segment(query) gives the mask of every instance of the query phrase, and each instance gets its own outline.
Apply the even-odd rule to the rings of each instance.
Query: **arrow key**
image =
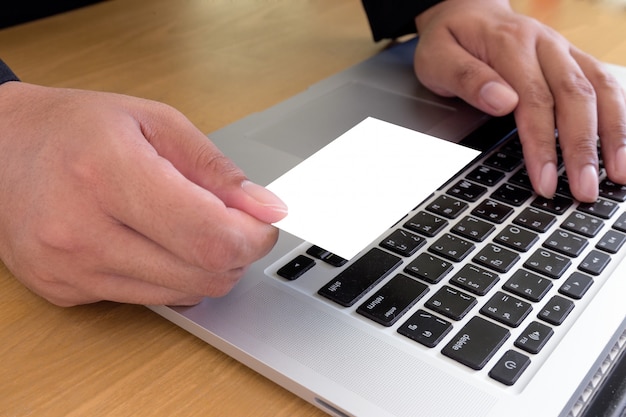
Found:
[[[593,279],[589,276],[578,272],[574,272],[563,284],[559,289],[559,292],[562,294],[570,297],[577,300],[581,299],[593,283]]]
[[[298,256],[282,267],[277,271],[277,274],[282,277],[289,280],[295,280],[301,276],[315,265],[315,261],[314,260],[303,255],[298,255]]]

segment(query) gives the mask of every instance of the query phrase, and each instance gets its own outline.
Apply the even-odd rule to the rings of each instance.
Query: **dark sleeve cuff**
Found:
[[[374,40],[377,41],[384,39],[394,39],[407,34],[416,33],[415,19],[421,12],[444,0],[362,0],[363,5],[369,21]]]
[[[9,81],[19,81],[19,79],[7,65],[0,59],[0,84],[2,84]]]

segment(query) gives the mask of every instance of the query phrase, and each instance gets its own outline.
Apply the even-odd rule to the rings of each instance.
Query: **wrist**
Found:
[[[470,16],[466,13],[483,14],[485,10],[490,10],[499,9],[508,11],[512,10],[509,0],[442,0],[426,9],[415,17],[415,25],[418,33],[433,20],[445,19],[451,15],[463,15]],[[467,20],[471,20],[468,16]]]

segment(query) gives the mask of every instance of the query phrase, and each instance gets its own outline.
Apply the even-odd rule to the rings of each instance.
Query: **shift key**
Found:
[[[509,337],[510,331],[496,324],[479,317],[473,317],[442,350],[443,354],[473,369],[478,370],[482,369]]]
[[[351,306],[366,293],[402,263],[402,259],[378,248],[373,248],[345,269],[318,291],[319,294],[343,306],[347,307]]]

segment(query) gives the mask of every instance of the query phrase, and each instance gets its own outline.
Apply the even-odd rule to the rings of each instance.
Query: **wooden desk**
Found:
[[[371,56],[384,46],[372,43],[367,23],[358,0],[267,1],[193,0],[178,2],[163,0],[114,0],[48,19],[0,31],[0,54],[25,81],[47,85],[113,91],[167,102],[185,113],[202,131],[211,132],[250,113],[264,109],[300,91],[316,81]],[[0,265],[0,416],[143,416],[168,415],[237,416],[322,416],[322,412],[142,307],[104,303],[67,309],[56,308],[27,291]],[[575,44],[604,60],[626,66],[626,11],[589,0],[513,0],[514,7],[555,27]]]

